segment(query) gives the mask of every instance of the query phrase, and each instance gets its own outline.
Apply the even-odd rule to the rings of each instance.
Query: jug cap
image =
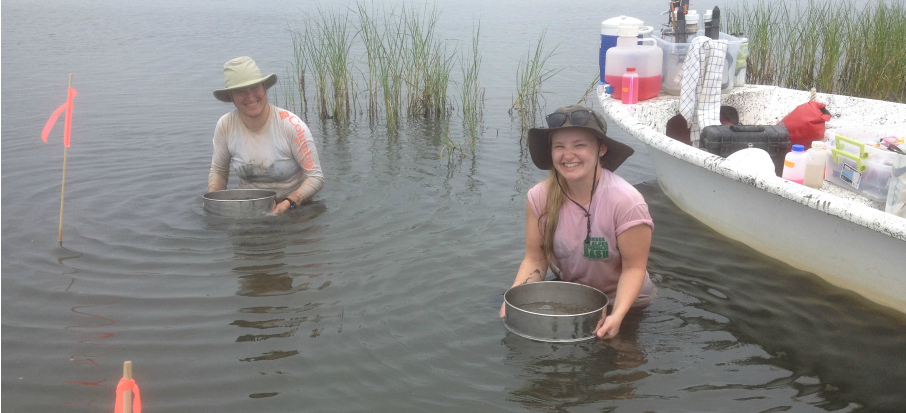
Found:
[[[623,15],[612,18],[602,21],[602,29],[610,28],[614,29],[618,29],[620,25],[627,24],[633,24],[638,26],[642,26],[643,21],[639,19]]]
[[[825,143],[822,141],[813,141],[811,145],[811,148],[825,149]]]
[[[793,153],[794,152],[804,152],[804,146],[799,144],[796,144],[792,146]]]
[[[639,33],[639,26],[634,24],[623,24],[619,26],[618,36],[623,37],[637,37]]]

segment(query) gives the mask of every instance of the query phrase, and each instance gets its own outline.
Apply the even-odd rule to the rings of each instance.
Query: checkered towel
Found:
[[[727,40],[713,40],[707,37],[701,36],[693,39],[689,47],[684,64],[681,83],[680,112],[691,129],[690,137],[694,147],[698,147],[701,130],[707,126],[720,125],[719,116],[721,82],[728,45]]]

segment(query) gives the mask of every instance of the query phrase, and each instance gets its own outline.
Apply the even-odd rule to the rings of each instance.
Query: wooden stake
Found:
[[[123,413],[132,413],[132,409],[133,395],[131,390],[124,391],[123,400]],[[125,361],[123,367],[123,377],[127,380],[132,380],[132,361]]]
[[[59,233],[58,240],[61,246],[62,244],[63,217],[65,194],[65,189],[66,175],[67,163],[68,147],[64,146],[63,174],[62,177],[61,202],[60,214]],[[69,78],[69,89],[72,85],[72,73],[70,73]]]

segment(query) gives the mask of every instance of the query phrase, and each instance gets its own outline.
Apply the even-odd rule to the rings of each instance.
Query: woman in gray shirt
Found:
[[[324,179],[315,144],[308,126],[292,112],[268,104],[267,89],[274,85],[277,79],[275,74],[263,77],[255,62],[250,57],[241,57],[228,61],[224,66],[225,88],[214,91],[214,96],[219,100],[233,103],[236,109],[222,116],[217,124],[213,140],[214,150],[209,176],[208,191],[226,190],[230,169],[234,170],[239,178],[239,188],[267,189],[276,192],[277,203],[272,213],[281,213],[309,199],[323,187]]]

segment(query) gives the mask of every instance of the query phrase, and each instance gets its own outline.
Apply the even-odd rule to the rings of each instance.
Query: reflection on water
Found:
[[[530,340],[508,332],[502,343],[510,350],[505,362],[510,365],[521,367],[525,372],[519,377],[525,383],[520,387],[510,391],[512,401],[516,401],[528,408],[545,410],[564,411],[570,408],[592,404],[599,405],[603,402],[636,398],[637,382],[649,376],[647,371],[636,369],[647,363],[646,356],[638,342],[638,327],[644,316],[640,310],[634,308],[625,318],[618,337],[610,340],[595,340],[573,344],[544,343]]]
[[[248,356],[238,358],[238,362],[273,362],[299,356],[298,342],[291,339],[303,328],[310,339],[320,336],[323,328],[318,325],[328,317],[317,311],[325,304],[317,300],[300,305],[296,304],[301,300],[311,300],[313,295],[328,288],[331,284],[323,272],[318,271],[325,265],[315,259],[324,252],[319,247],[327,227],[317,220],[327,210],[322,202],[316,201],[301,205],[297,211],[292,211],[282,216],[247,222],[243,222],[240,226],[231,221],[218,222],[208,221],[210,225],[222,225],[229,229],[226,236],[232,243],[233,258],[229,261],[242,265],[234,267],[231,272],[238,281],[237,296],[250,298],[256,303],[263,298],[263,303],[272,302],[269,298],[283,296],[296,305],[257,305],[238,308],[239,318],[228,324],[242,329],[246,332],[237,337],[234,342],[252,346],[242,353]],[[275,397],[282,392],[276,391],[250,393],[248,397],[252,399]],[[305,229],[297,232],[286,231],[288,227]]]

